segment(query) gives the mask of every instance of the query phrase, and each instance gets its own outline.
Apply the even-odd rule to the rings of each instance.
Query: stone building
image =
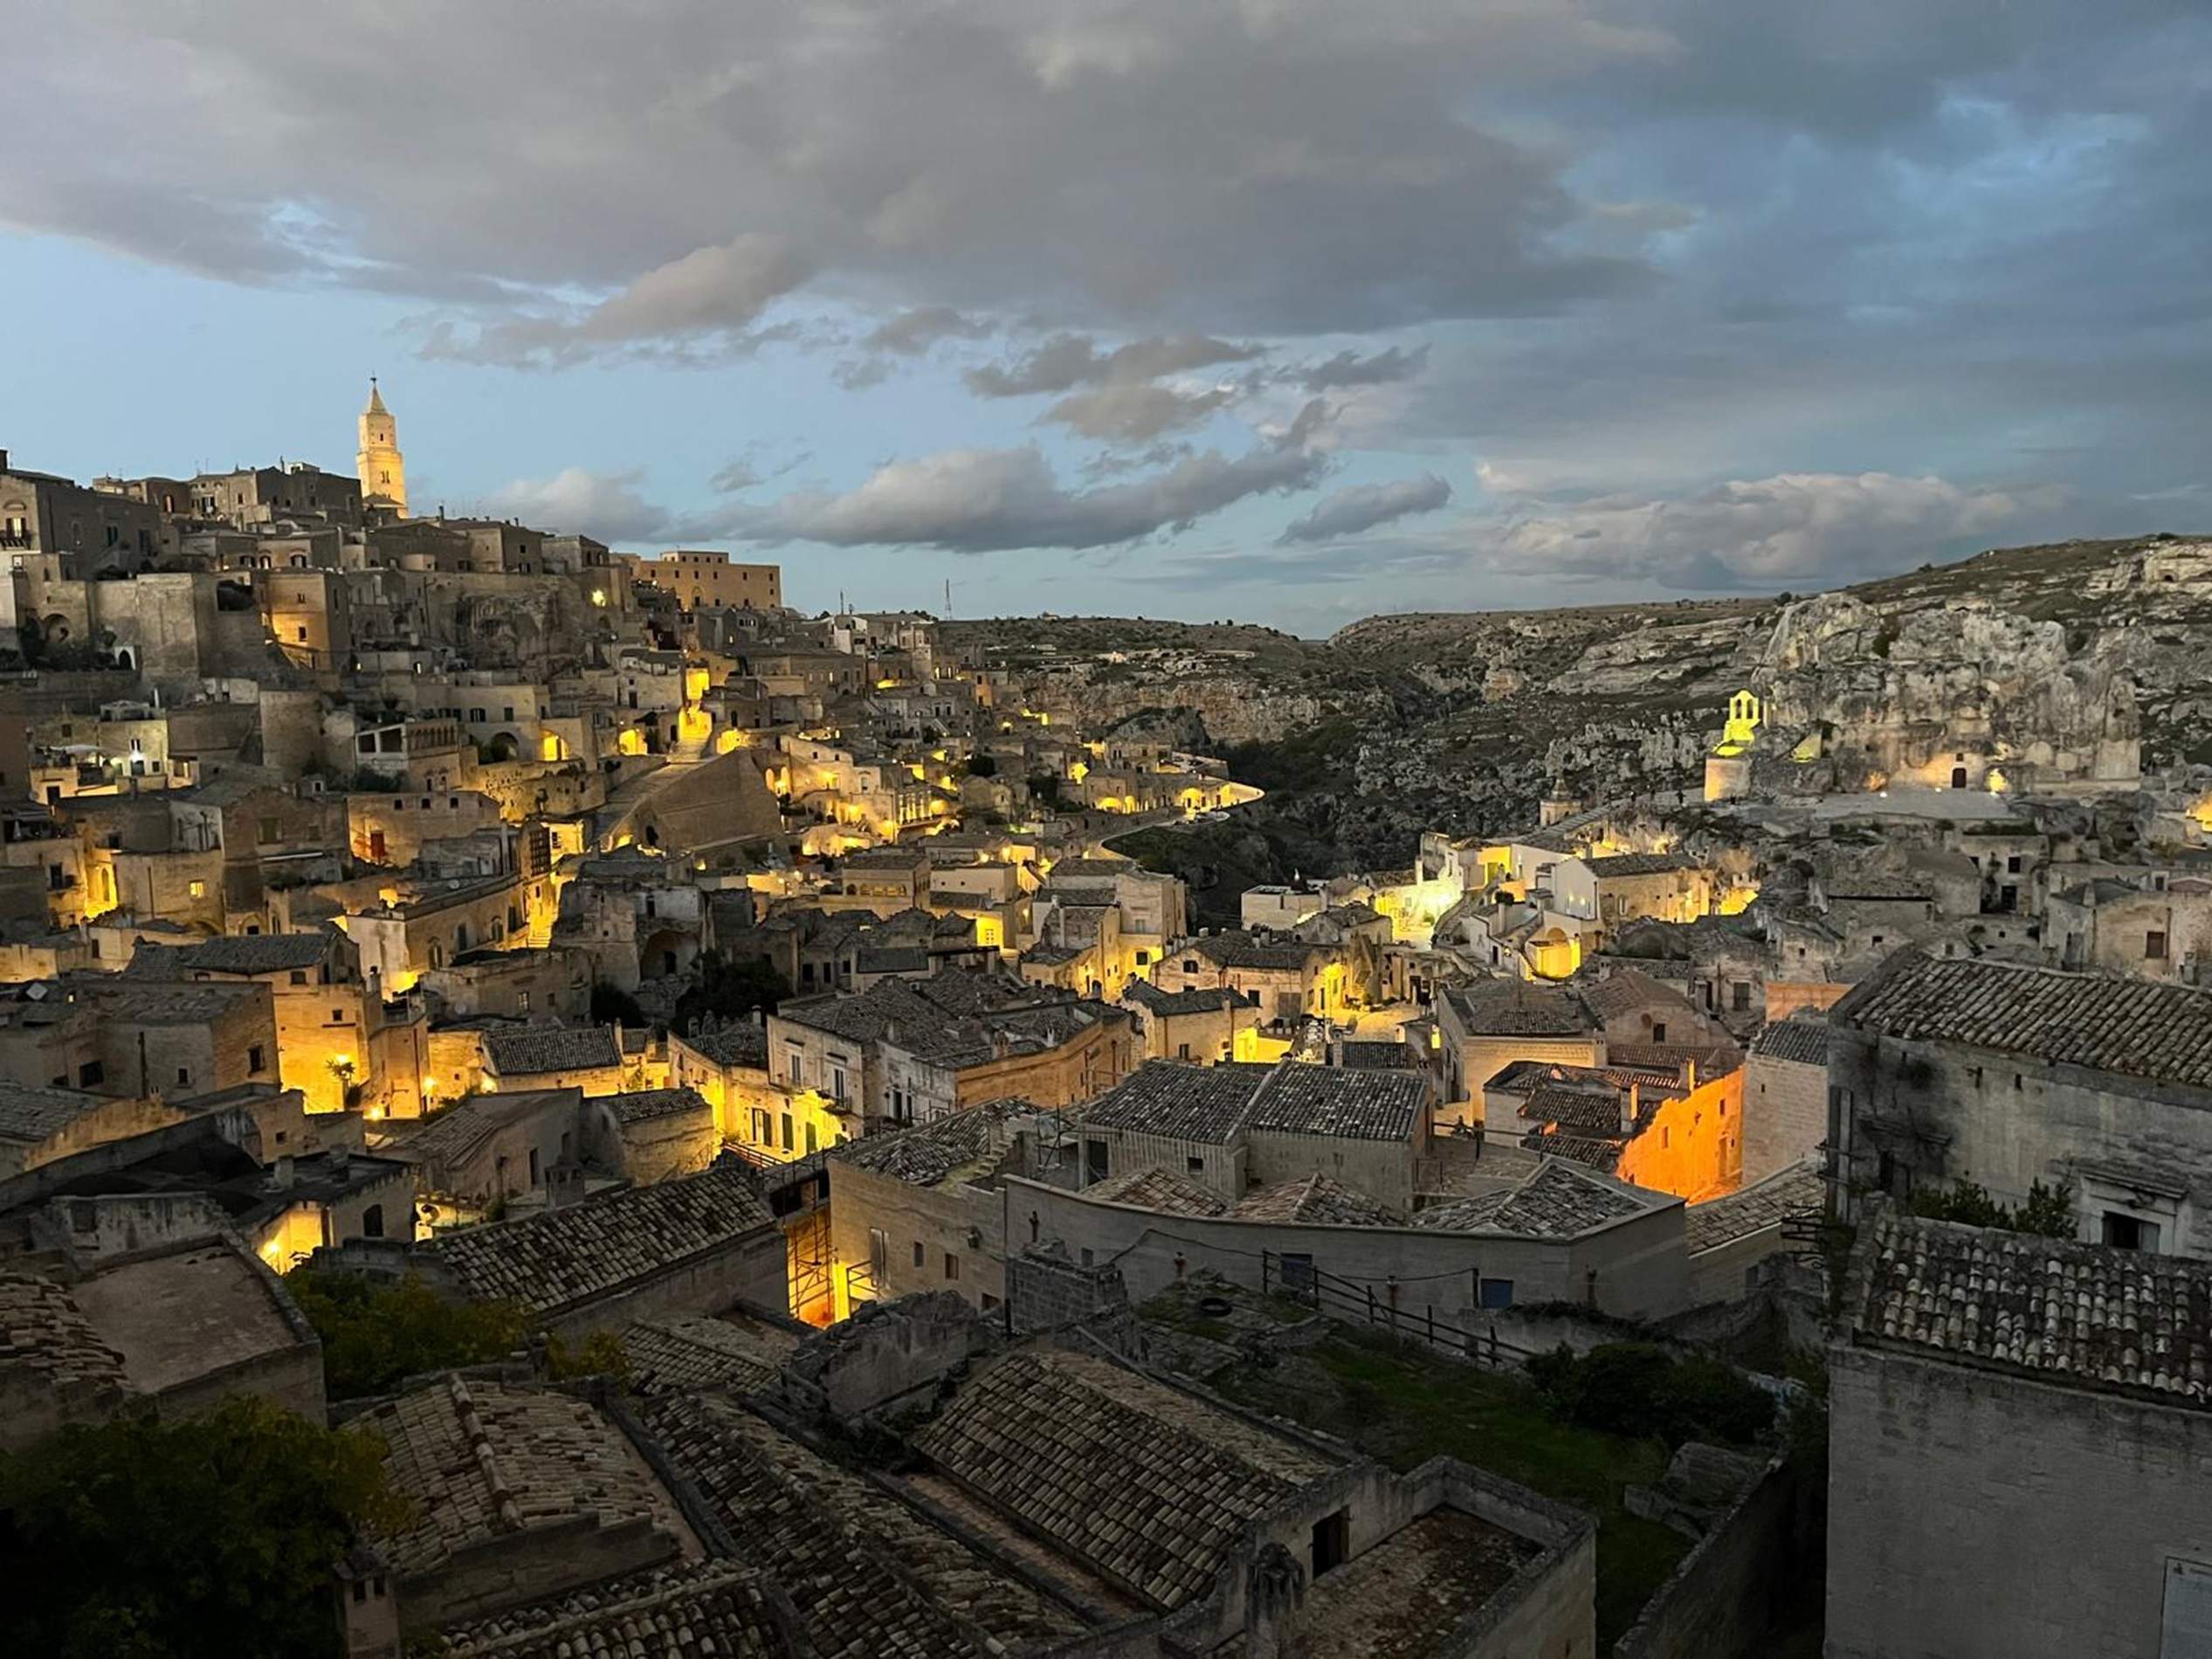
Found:
[[[774,564],[733,563],[727,551],[676,550],[652,558],[624,556],[623,564],[632,580],[644,581],[673,595],[687,609],[775,609],[782,607],[781,568]]]
[[[483,1086],[504,1092],[517,1090],[576,1089],[588,1097],[619,1093],[631,1082],[632,1070],[621,1026],[564,1027],[541,1023],[506,1029],[487,1029],[483,1038]]]
[[[1238,1033],[1251,1031],[1264,1022],[1258,1008],[1236,990],[1218,987],[1171,994],[1143,980],[1133,980],[1124,988],[1121,1002],[1135,1015],[1145,1059],[1175,1059],[1209,1064],[1236,1059]]]
[[[2052,891],[2043,906],[2045,947],[2054,966],[2121,974],[2145,979],[2200,983],[2212,956],[2212,882],[2193,875],[2172,878],[2159,871],[2141,886],[2105,877]]]
[[[1876,1193],[1898,1196],[1973,1181],[2002,1202],[2018,1205],[2037,1183],[2064,1194],[2075,1210],[2083,1239],[2165,1253],[2212,1256],[2212,1225],[2205,1213],[2212,1167],[2212,992],[1980,960],[1946,960],[1905,951],[1832,1009],[1829,1072],[1828,1167],[1845,1218],[1858,1219]]]
[[[2201,1651],[2212,1622],[2212,1506],[2204,1503],[2204,1469],[2212,1449],[2212,1269],[2202,1263],[1889,1215],[1865,1229],[1852,1263],[1844,1316],[1830,1349],[1826,1651],[1836,1659],[1940,1653],[1951,1659],[2009,1659],[2028,1654],[2083,1656],[2085,1659],[2168,1659]]]
[[[45,1236],[52,1245],[40,1274],[0,1273],[0,1449],[19,1447],[68,1423],[98,1422],[137,1408],[167,1418],[190,1416],[230,1396],[258,1396],[319,1423],[325,1414],[320,1342],[274,1273],[221,1227],[219,1212],[196,1207],[190,1224],[142,1248],[110,1254],[100,1250],[97,1233],[75,1229],[111,1201],[86,1199],[64,1204]]]
[[[714,1112],[704,1097],[686,1086],[619,1092],[593,1098],[587,1108],[585,1145],[587,1155],[610,1173],[642,1186],[703,1171],[717,1159],[722,1148]]]
[[[1285,1060],[1271,1066],[1235,1063],[1206,1068],[1153,1060],[1079,1112],[1083,1186],[1154,1166],[1183,1175],[1234,1205],[1252,1190],[1312,1174],[1324,1174],[1401,1214],[1412,1210],[1416,1167],[1429,1149],[1429,1091],[1425,1077],[1408,1071],[1341,1070]]]
[[[318,932],[240,935],[176,947],[141,942],[124,974],[136,981],[266,985],[274,1011],[277,1080],[281,1087],[300,1091],[312,1112],[334,1112],[384,1092],[377,1063],[384,1005],[368,997],[355,969],[355,952],[342,933]]]
[[[1347,1008],[1344,969],[1339,947],[1258,933],[1237,931],[1188,937],[1169,941],[1147,976],[1156,988],[1172,993],[1207,988],[1233,988],[1255,1003],[1269,1022],[1297,1022],[1309,1015],[1340,1015]]]
[[[588,1133],[580,1093],[571,1086],[500,1092],[467,1098],[408,1127],[388,1142],[391,1154],[414,1166],[424,1197],[439,1205],[441,1223],[479,1216],[495,1205],[543,1190],[556,1173],[580,1159]]]
[[[953,1291],[986,1315],[1002,1307],[1006,1297],[1005,1176],[1072,1174],[1055,1119],[1023,1100],[1003,1098],[902,1130],[854,1141],[832,1151],[831,1256],[844,1272],[835,1291],[841,1314],[855,1304],[933,1291]]]
[[[781,1312],[789,1305],[787,1240],[748,1167],[727,1160],[700,1174],[633,1188],[514,1221],[460,1229],[419,1247],[413,1258],[431,1275],[472,1299],[507,1302],[520,1308],[535,1325],[570,1339],[659,1315],[718,1312],[741,1301]]]
[[[482,1619],[537,1599],[699,1556],[701,1546],[678,1505],[619,1423],[582,1400],[555,1391],[455,1375],[434,1378],[372,1408],[355,1421],[384,1444],[387,1478],[407,1506],[408,1523],[374,1541],[391,1573],[401,1617],[413,1629]]]
[[[1607,1051],[1603,1024],[1577,989],[1533,986],[1519,979],[1497,979],[1443,988],[1435,1005],[1444,1064],[1438,1122],[1480,1124],[1479,1103],[1489,1080],[1509,1064],[1522,1059],[1588,1067],[1605,1064]]]
[[[134,570],[162,551],[169,541],[169,526],[160,509],[147,503],[11,465],[7,451],[0,449],[0,556],[27,563],[42,557],[54,561],[57,574],[82,579],[103,566]],[[17,584],[0,582],[7,612],[0,623],[10,627],[41,619],[17,609]]]
[[[1114,1587],[1160,1617],[1158,1651],[1218,1651],[1241,1635],[1246,1654],[1348,1653],[1370,1647],[1381,1608],[1389,1605],[1406,1651],[1561,1659],[1595,1649],[1591,1525],[1585,1517],[1461,1464],[1442,1459],[1404,1478],[1344,1457],[1340,1449],[1173,1386],[1091,1346],[1017,1350],[975,1368],[913,1443],[930,1464],[1019,1536],[1039,1540],[1046,1580],[1072,1589],[1086,1577]],[[1402,1586],[1426,1584],[1429,1593],[1409,1600]]]
[[[1746,1185],[1754,1184],[1814,1154],[1826,1137],[1830,1029],[1824,1019],[1795,1017],[1770,1022],[1752,1041],[1744,1067],[1742,1147],[1742,1177]]]

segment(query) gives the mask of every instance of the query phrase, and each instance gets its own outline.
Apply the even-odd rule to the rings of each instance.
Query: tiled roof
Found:
[[[179,966],[190,970],[252,974],[309,968],[320,964],[331,951],[332,937],[327,932],[230,936],[185,947],[179,953]]]
[[[713,1032],[681,1036],[679,1041],[710,1062],[721,1066],[737,1065],[760,1067],[765,1065],[768,1048],[765,1027],[739,1022]]]
[[[621,1092],[599,1098],[612,1112],[619,1124],[637,1123],[689,1112],[711,1114],[712,1109],[707,1101],[695,1090],[686,1087]]]
[[[1377,1201],[1319,1173],[1251,1193],[1230,1210],[1232,1219],[1258,1222],[1349,1226],[1404,1226],[1406,1218]]]
[[[386,1477],[411,1510],[406,1527],[380,1541],[389,1561],[403,1576],[438,1572],[459,1552],[501,1535],[595,1514],[607,1526],[648,1516],[661,1518],[677,1538],[672,1503],[621,1431],[588,1402],[563,1394],[449,1376],[378,1405],[356,1421],[384,1442]]]
[[[1025,1100],[1006,1099],[961,1109],[906,1129],[870,1135],[838,1145],[829,1154],[834,1161],[920,1186],[934,1186],[961,1170],[996,1157],[1008,1145],[1010,1117],[1037,1110]]]
[[[906,871],[927,866],[928,860],[927,853],[920,849],[892,846],[863,849],[845,855],[837,861],[840,870],[880,870]]]
[[[101,1340],[93,1325],[65,1287],[53,1281],[26,1274],[0,1274],[0,1376],[10,1389],[29,1392],[122,1391],[126,1387],[124,1354]]]
[[[1398,1040],[1352,1040],[1341,1043],[1340,1064],[1347,1069],[1373,1070],[1420,1070],[1425,1067],[1425,1056],[1410,1043]]]
[[[1228,931],[1183,941],[1171,954],[1196,953],[1223,967],[1284,971],[1303,971],[1313,959],[1327,954],[1326,947],[1305,942],[1262,937],[1247,931]]]
[[[1853,1271],[1864,1276],[1849,1319],[1854,1340],[1892,1345],[1970,1364],[1995,1366],[2084,1389],[2134,1394],[2194,1410],[2212,1410],[2212,1263],[2038,1237],[1888,1213],[1877,1221]]]
[[[1692,1253],[1717,1247],[1774,1226],[1792,1217],[1818,1214],[1825,1204],[1826,1189],[1817,1159],[1808,1158],[1724,1197],[1686,1207],[1685,1214],[1685,1242]]]
[[[1586,1168],[1609,1174],[1615,1171],[1626,1143],[1623,1138],[1536,1127],[1525,1133],[1520,1143],[1525,1149],[1549,1158],[1569,1160]]]
[[[1831,1028],[1825,1020],[1794,1017],[1768,1022],[1751,1042],[1752,1054],[1769,1059],[1825,1068],[1829,1057]]]
[[[1831,1013],[1832,1022],[1907,1041],[1947,1041],[2161,1082],[2212,1089],[2212,994],[2174,985],[2016,965],[1988,959],[1940,959],[1902,951],[1882,971],[1846,995]]]
[[[548,1025],[489,1036],[484,1040],[488,1067],[503,1078],[514,1076],[617,1067],[623,1059],[611,1028],[596,1026],[575,1028]]]
[[[1569,1130],[1607,1135],[1621,1135],[1623,1093],[1610,1089],[1588,1089],[1545,1086],[1530,1092],[1517,1113],[1523,1122],[1557,1125]]]
[[[0,1142],[35,1146],[47,1140],[85,1115],[111,1103],[109,1098],[80,1091],[0,1082]]]
[[[1428,1105],[1427,1084],[1421,1073],[1327,1067],[1286,1060],[1267,1067],[1241,1063],[1204,1068],[1175,1061],[1148,1061],[1083,1112],[1084,1123],[1191,1141],[1223,1143],[1242,1128],[1367,1139],[1408,1139]]]
[[[1278,1064],[1256,1096],[1248,1119],[1251,1129],[1395,1142],[1409,1139],[1429,1105],[1428,1085],[1424,1077],[1403,1071],[1331,1068],[1286,1060]]]
[[[1585,857],[1582,861],[1592,872],[1602,878],[1639,876],[1699,868],[1694,860],[1675,854],[1643,853],[1625,853],[1594,857]]]
[[[1266,1078],[1269,1069],[1256,1065],[1235,1064],[1203,1067],[1162,1060],[1148,1061],[1083,1111],[1084,1123],[1199,1142],[1225,1142],[1244,1126],[1251,1102]]]
[[[406,1160],[448,1174],[483,1149],[495,1134],[513,1124],[539,1114],[575,1113],[579,1096],[572,1088],[549,1090],[524,1090],[470,1097],[458,1100],[394,1138],[393,1149]]]
[[[1616,967],[1601,976],[1594,975],[1576,979],[1586,1003],[1603,1018],[1633,1014],[1654,1005],[1666,1010],[1687,1010],[1692,1007],[1679,991],[1637,968]]]
[[[1085,1198],[1165,1213],[1205,1216],[1221,1216],[1230,1206],[1217,1194],[1182,1175],[1157,1166],[1150,1166],[1113,1176],[1083,1189]]]
[[[1423,1208],[1414,1216],[1415,1225],[1450,1231],[1501,1232],[1534,1237],[1567,1238],[1645,1211],[1655,1206],[1616,1182],[1598,1178],[1569,1163],[1549,1160],[1517,1187]]]
[[[823,1490],[823,1471],[839,1473],[735,1404],[715,1397],[669,1397],[645,1403],[645,1426],[729,1536],[743,1542],[747,1559],[785,1590],[819,1659],[983,1659],[983,1631],[932,1596],[894,1554],[881,1532],[844,1512],[835,1501],[851,1489]]]
[[[1123,1002],[1140,1003],[1156,1015],[1169,1017],[1214,1013],[1247,1005],[1243,994],[1231,988],[1202,988],[1168,993],[1152,985],[1149,981],[1132,980],[1123,992]]]
[[[762,1390],[775,1380],[782,1360],[796,1340],[787,1333],[740,1327],[724,1320],[704,1317],[673,1316],[633,1323],[624,1330],[621,1339],[631,1365],[631,1387],[641,1395],[727,1391],[743,1394]]]
[[[913,1444],[955,1478],[986,1495],[1002,1511],[1168,1609],[1206,1593],[1249,1524],[1333,1466],[1319,1454],[1184,1393],[1087,1353],[1024,1350],[1012,1353],[970,1380]]]
[[[1462,1029],[1471,1034],[1542,1036],[1577,1036],[1589,1032],[1595,1023],[1579,995],[1568,989],[1533,986],[1518,979],[1501,979],[1444,988],[1443,995],[1449,1002]]]
[[[768,1577],[737,1561],[713,1560],[638,1574],[441,1634],[451,1659],[794,1659],[802,1652],[787,1625],[792,1617]]]
[[[456,1230],[420,1247],[448,1269],[464,1290],[475,1299],[511,1301],[534,1314],[548,1313],[606,1293],[642,1276],[774,1225],[769,1210],[743,1166],[727,1160],[704,1172],[516,1221]]]
[[[1049,879],[1054,882],[1069,879],[1097,880],[1114,878],[1123,875],[1143,873],[1140,865],[1130,860],[1086,857],[1071,857],[1054,862],[1049,872]]]
[[[1624,1066],[1592,1067],[1531,1059],[1513,1062],[1496,1073],[1483,1084],[1485,1091],[1526,1095],[1553,1084],[1621,1090],[1635,1085],[1643,1090],[1665,1089],[1682,1093],[1679,1071],[1655,1068]]]

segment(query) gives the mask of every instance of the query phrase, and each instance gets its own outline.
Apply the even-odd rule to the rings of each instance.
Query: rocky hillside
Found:
[[[1919,725],[1974,713],[2008,745],[2043,742],[2062,761],[2139,731],[2145,773],[2212,761],[2212,539],[2164,537],[2002,549],[1827,594],[1531,611],[1376,616],[1314,643],[1259,628],[1089,618],[948,624],[948,644],[1002,670],[1016,696],[1092,725],[1168,706],[1192,710],[1237,774],[1271,790],[1264,809],[1213,832],[1222,864],[1278,875],[1405,862],[1422,827],[1478,834],[1528,820],[1553,780],[1588,799],[1638,790],[1696,789],[1730,692],[1754,685],[1792,726]]]

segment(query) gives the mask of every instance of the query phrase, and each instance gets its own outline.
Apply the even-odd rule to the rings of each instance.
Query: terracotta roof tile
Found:
[[[1969,1363],[1999,1366],[2084,1389],[2136,1394],[2194,1410],[2212,1410],[2212,1263],[1886,1214],[1874,1224],[1853,1270],[1865,1277],[1849,1321],[1853,1337]]]

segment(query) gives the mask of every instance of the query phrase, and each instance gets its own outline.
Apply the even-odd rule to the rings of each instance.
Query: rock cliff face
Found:
[[[1823,788],[1903,778],[1940,788],[1962,777],[1980,786],[1994,767],[2011,787],[2034,788],[2103,781],[2123,788],[2137,778],[2140,730],[2133,673],[2098,650],[2070,652],[2067,626],[2055,620],[2038,621],[1979,597],[1954,599],[1925,609],[1885,611],[1847,592],[1825,595],[1785,607],[1750,681],[1765,699],[1768,728],[1761,743],[1771,751],[1798,746],[1834,765],[1811,774]]]
[[[1478,834],[1530,821],[1554,783],[1584,799],[1700,791],[1704,754],[1719,735],[1728,695],[1748,685],[1768,701],[1768,730],[1758,747],[1761,783],[1858,788],[1877,775],[1917,775],[1944,784],[1962,763],[1977,786],[1993,767],[2020,788],[2100,781],[2185,765],[2212,763],[2212,539],[2156,538],[2004,549],[1825,595],[1513,612],[1372,616],[1317,643],[1258,629],[1087,619],[958,624],[948,641],[969,655],[996,651],[1021,695],[1093,727],[1146,708],[1181,705],[1197,712],[1215,748],[1247,768],[1281,768],[1260,810],[1239,816],[1239,834],[1264,840],[1285,875],[1401,861],[1423,827]]]

